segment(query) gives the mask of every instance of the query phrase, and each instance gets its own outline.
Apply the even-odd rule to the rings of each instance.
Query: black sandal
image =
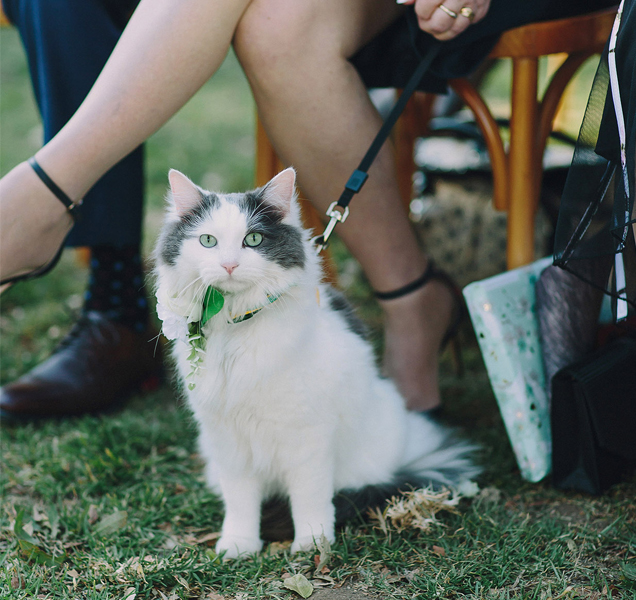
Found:
[[[375,298],[385,301],[403,297],[421,288],[431,281],[436,280],[442,282],[450,291],[455,301],[455,305],[450,324],[440,344],[440,353],[444,350],[447,344],[452,340],[454,361],[458,375],[462,374],[464,370],[459,343],[458,334],[461,325],[468,313],[462,293],[459,287],[448,273],[443,270],[436,268],[432,260],[429,260],[428,265],[422,276],[400,288],[386,292],[374,291]]]
[[[64,205],[75,222],[79,203],[74,203],[62,189],[51,179],[37,162],[33,156],[27,161],[36,174],[46,186],[58,199]],[[64,249],[63,244],[58,250],[55,256],[46,264],[27,273],[13,276],[0,281],[0,286],[37,278],[46,274],[54,268],[58,262]]]

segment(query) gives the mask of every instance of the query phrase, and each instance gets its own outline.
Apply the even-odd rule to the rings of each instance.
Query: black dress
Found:
[[[617,4],[619,0],[492,0],[488,13],[481,21],[469,27],[461,34],[452,40],[443,43],[440,53],[419,86],[421,90],[438,93],[446,92],[446,80],[468,75],[480,64],[494,46],[502,32],[529,23],[555,19],[591,12]],[[374,88],[391,87],[400,88],[404,86],[433,41],[432,37],[419,29],[412,8],[351,58],[367,87]]]

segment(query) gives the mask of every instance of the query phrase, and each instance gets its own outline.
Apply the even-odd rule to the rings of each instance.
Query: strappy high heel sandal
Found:
[[[74,222],[77,217],[77,209],[80,203],[74,203],[68,196],[48,175],[37,162],[33,156],[27,161],[38,177],[66,208]],[[40,277],[48,273],[55,267],[59,260],[63,251],[63,246],[60,246],[56,254],[48,263],[29,272],[9,277],[0,281],[0,286],[11,284]]]
[[[464,368],[459,337],[458,333],[461,325],[468,313],[463,296],[459,287],[448,273],[436,267],[430,259],[428,265],[422,276],[416,280],[400,288],[387,292],[374,291],[375,297],[379,300],[391,300],[400,298],[420,289],[433,280],[442,282],[452,294],[454,301],[454,305],[450,323],[440,344],[440,352],[442,352],[450,342],[456,372],[458,376],[463,376]],[[433,415],[437,408],[426,412]]]

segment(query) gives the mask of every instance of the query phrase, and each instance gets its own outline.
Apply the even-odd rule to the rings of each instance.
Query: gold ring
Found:
[[[441,4],[437,7],[449,16],[454,19],[458,18],[458,13],[455,12],[449,9],[442,4]]]
[[[465,6],[460,9],[459,14],[469,19],[470,22],[472,23],[475,17],[475,14],[472,8]]]

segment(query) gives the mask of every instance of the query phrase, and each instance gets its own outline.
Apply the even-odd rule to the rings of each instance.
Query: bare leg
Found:
[[[254,0],[240,23],[234,45],[252,86],[262,120],[281,158],[297,168],[302,189],[321,212],[338,197],[345,182],[364,154],[381,123],[355,70],[346,59],[397,16],[399,8],[388,0],[319,0],[301,3],[285,0]],[[375,161],[363,191],[353,202],[351,216],[337,231],[362,266],[373,288],[379,291],[393,290],[419,278],[427,265],[400,201],[391,149],[387,145]],[[424,410],[440,404],[437,378],[439,345],[448,326],[452,309],[451,294],[443,284],[432,282],[423,288],[402,298],[381,303],[385,316],[385,369],[395,378],[410,408]]]
[[[58,185],[74,200],[78,200],[108,169],[134,149],[169,119],[201,86],[217,69],[226,56],[235,28],[250,0],[186,0],[176,3],[169,0],[142,0],[98,80],[82,105],[70,121],[37,155],[39,163]],[[2,259],[0,279],[37,267],[52,257],[72,223],[62,205],[52,196],[26,164],[21,164],[0,181],[0,221],[2,225]]]

